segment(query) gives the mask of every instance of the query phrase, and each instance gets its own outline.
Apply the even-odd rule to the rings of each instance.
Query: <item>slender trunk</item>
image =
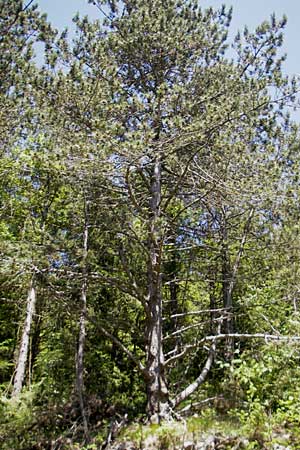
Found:
[[[12,397],[18,396],[21,392],[23,384],[24,384],[29,347],[30,336],[35,308],[36,302],[36,289],[34,283],[34,278],[32,277],[29,288],[28,292],[26,310],[26,315],[23,330],[19,351],[18,360],[17,358],[16,368],[13,386]]]
[[[216,315],[217,304],[215,292],[216,288],[216,275],[215,277],[216,272],[216,268],[214,267],[213,267],[210,273],[209,290],[210,310],[210,331],[211,335],[214,332]]]
[[[226,312],[226,318],[224,322],[224,332],[230,336],[234,331],[234,327],[232,308],[232,296],[231,281],[232,277],[231,264],[228,247],[227,225],[226,218],[226,214],[224,210],[224,221],[222,231],[222,248],[221,252],[222,260],[222,288],[223,306]],[[234,342],[232,337],[227,337],[225,344],[225,360],[231,361],[233,357],[234,349]]]
[[[164,278],[169,287],[169,300],[165,311],[164,312],[164,332],[168,334],[174,332],[178,327],[178,322],[179,318],[177,315],[179,312],[179,305],[178,300],[179,286],[176,279],[179,271],[178,256],[174,250],[171,254],[170,260],[164,264],[163,269]],[[175,251],[176,248],[176,243],[175,236],[171,236],[173,237],[168,239],[168,243],[169,243]]]
[[[83,279],[81,289],[81,309],[79,329],[78,346],[76,362],[76,385],[80,407],[81,414],[83,422],[84,432],[86,440],[89,440],[89,436],[88,421],[85,408],[84,395],[85,386],[84,385],[84,352],[86,337],[86,325],[87,303],[87,263],[88,241],[88,227],[87,218],[86,201],[85,204],[85,219],[83,235]]]
[[[241,260],[246,242],[249,232],[252,218],[255,210],[251,208],[246,222],[244,228],[243,234],[238,251],[233,264],[230,263],[229,254],[227,243],[227,239],[226,218],[224,218],[225,222],[223,233],[223,247],[222,251],[223,267],[223,305],[227,312],[227,319],[225,323],[225,333],[231,335],[235,333],[233,309],[233,302],[232,297]],[[228,360],[232,360],[234,349],[234,338],[229,336],[226,342],[225,356]]]
[[[178,255],[173,251],[169,267],[169,273],[170,281],[169,279],[170,299],[170,303],[169,307],[171,316],[178,314],[179,310],[178,300],[179,286],[175,278],[178,276],[179,267],[178,266]],[[178,324],[178,320],[177,316],[173,322],[171,332],[177,329]],[[168,241],[173,245],[174,251],[176,247],[176,240],[174,235],[171,241]]]
[[[158,156],[154,164],[154,171],[151,186],[150,216],[148,242],[149,250],[148,273],[148,293],[146,313],[146,327],[145,331],[146,345],[146,369],[147,375],[146,379],[147,391],[147,413],[151,421],[159,422],[164,419],[167,419],[170,413],[169,400],[169,394],[164,371],[164,357],[162,345],[162,303],[161,254],[161,246],[159,226],[161,194],[161,162]]]

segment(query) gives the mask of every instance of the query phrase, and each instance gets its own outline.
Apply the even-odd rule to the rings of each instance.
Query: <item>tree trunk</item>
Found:
[[[232,271],[230,258],[228,246],[227,225],[226,211],[224,209],[223,212],[222,241],[221,258],[222,256],[222,288],[223,306],[225,310],[226,318],[224,322],[224,332],[230,336],[234,331],[232,294]],[[225,342],[225,352],[224,356],[227,361],[231,361],[233,357],[234,351],[234,341],[232,337],[228,337]]]
[[[148,416],[152,422],[159,423],[161,420],[168,419],[170,413],[169,400],[169,394],[164,371],[164,358],[162,346],[162,323],[161,300],[160,296],[158,292],[153,292],[153,296],[149,299],[149,312],[147,315],[147,320],[146,337],[147,341],[146,352],[146,367],[147,377],[146,381],[147,387],[147,412]]]
[[[162,345],[162,295],[161,291],[162,287],[161,270],[161,244],[159,225],[161,194],[161,162],[158,156],[154,163],[154,168],[151,186],[150,214],[148,240],[149,255],[148,266],[148,292],[146,310],[146,327],[145,331],[146,345],[146,362],[147,408],[147,413],[150,420],[158,423],[162,420],[166,419],[170,416],[169,394],[164,371],[164,357]]]
[[[16,397],[21,393],[22,387],[24,383],[27,363],[30,337],[31,330],[33,318],[36,302],[36,289],[34,283],[34,278],[32,278],[30,284],[28,292],[26,310],[26,315],[23,330],[19,351],[18,360],[17,358],[16,368],[13,386],[12,397]]]
[[[241,260],[244,250],[245,245],[249,232],[252,218],[255,210],[251,208],[246,222],[244,228],[243,234],[238,251],[233,264],[230,261],[227,243],[226,217],[224,213],[223,245],[222,254],[223,268],[222,266],[223,284],[223,306],[226,308],[227,318],[225,322],[225,333],[229,335],[233,334],[235,332],[233,307],[233,302],[232,297]],[[225,356],[227,360],[232,361],[234,350],[234,339],[231,337],[227,337],[226,343]]]
[[[81,414],[83,422],[84,432],[85,437],[88,442],[89,438],[88,422],[85,408],[84,395],[84,350],[86,338],[86,325],[87,303],[87,263],[88,241],[88,227],[87,218],[86,201],[85,204],[85,221],[83,235],[83,279],[81,289],[81,309],[80,320],[77,355],[76,362],[76,385],[80,407]]]

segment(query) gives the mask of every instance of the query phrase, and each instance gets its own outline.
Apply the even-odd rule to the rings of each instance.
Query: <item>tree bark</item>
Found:
[[[23,330],[19,351],[18,360],[17,358],[16,368],[13,386],[12,397],[18,396],[21,392],[24,382],[25,378],[29,347],[30,336],[35,308],[36,302],[36,290],[34,282],[34,278],[33,276],[30,282],[30,286],[28,291],[26,309],[26,315]]]
[[[147,396],[147,413],[150,421],[160,423],[161,420],[168,419],[170,414],[169,395],[164,369],[164,357],[162,343],[163,336],[162,329],[162,300],[161,253],[161,243],[159,226],[161,195],[161,162],[159,157],[157,156],[154,163],[153,175],[151,185],[150,214],[148,237],[149,258],[148,263],[148,291],[146,309],[146,325],[145,329],[146,349],[146,374]]]

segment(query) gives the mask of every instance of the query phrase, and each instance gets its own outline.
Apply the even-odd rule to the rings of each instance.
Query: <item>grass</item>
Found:
[[[184,443],[190,442],[198,445],[202,442],[208,442],[209,439],[215,439],[222,449],[266,450],[273,449],[275,444],[283,446],[291,450],[300,450],[300,443],[289,428],[276,426],[272,425],[271,417],[268,423],[265,421],[266,417],[262,417],[262,422],[253,427],[246,423],[242,423],[232,410],[231,414],[223,415],[219,414],[213,409],[205,409],[201,414],[192,416],[184,421],[178,422],[170,422],[159,425],[151,425],[131,424],[123,431],[117,440],[120,443],[130,442],[133,448],[140,450],[179,450],[184,448]]]

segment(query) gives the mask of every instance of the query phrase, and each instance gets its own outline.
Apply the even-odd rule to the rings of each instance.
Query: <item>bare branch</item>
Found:
[[[216,349],[216,340],[214,340],[210,348],[208,357],[204,366],[200,374],[197,379],[182,391],[173,399],[172,403],[174,407],[178,406],[181,403],[186,399],[194,392],[196,391],[201,384],[205,381],[208,374],[212,366],[214,360]]]
[[[167,320],[180,317],[185,317],[191,315],[199,315],[207,313],[216,312],[222,312],[227,311],[230,309],[228,308],[218,308],[216,309],[206,309],[194,311],[191,311],[182,313],[174,314],[169,317],[167,317],[163,319],[164,321]]]
[[[163,340],[166,340],[170,338],[180,334],[190,329],[199,327],[211,322],[211,319],[210,321],[198,322],[194,324],[189,325],[180,329],[175,331],[176,332],[171,333],[163,338]],[[219,321],[223,321],[225,317],[217,317],[219,318],[215,318],[214,321],[219,322]]]
[[[179,353],[175,354],[175,355],[170,357],[169,359],[165,361],[164,365],[165,367],[169,365],[176,360],[184,356],[191,350],[200,346],[199,345],[198,341],[197,343],[190,345],[185,346],[183,350]],[[176,352],[176,349],[171,352]],[[169,354],[171,354],[170,351]]]
[[[197,402],[193,403],[192,401],[191,403],[180,410],[180,414],[189,412],[191,409],[203,406],[209,404],[210,404],[218,400],[224,400],[224,396],[220,395],[222,396],[216,396],[204,399],[204,400]]]
[[[300,341],[300,336],[290,336],[276,335],[260,333],[249,334],[247,333],[229,333],[225,334],[221,334],[209,336],[207,336],[200,341],[198,342],[213,341],[218,340],[225,339],[229,337],[240,339],[264,339],[268,344],[268,341],[289,342],[296,341],[294,342]]]

